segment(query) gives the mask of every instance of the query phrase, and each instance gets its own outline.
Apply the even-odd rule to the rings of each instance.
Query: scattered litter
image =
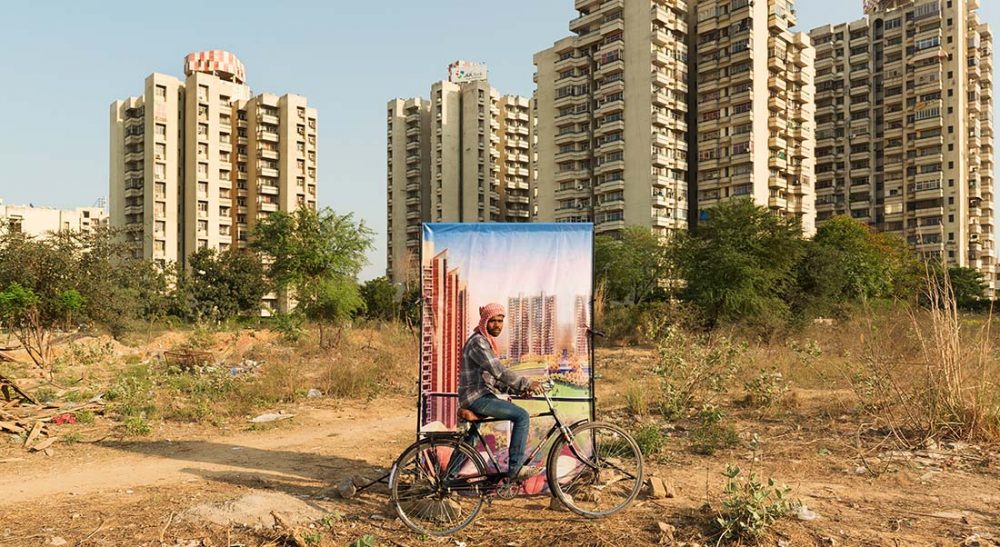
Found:
[[[307,398],[318,398],[323,396],[323,394],[320,390],[316,389],[309,389],[307,393]]]
[[[52,419],[52,423],[56,425],[71,424],[77,423],[75,415],[70,413],[65,413],[54,416]]]
[[[75,412],[88,411],[96,414],[102,413],[105,405],[101,394],[83,403],[60,405],[34,403],[30,398],[23,396],[16,400],[6,399],[12,388],[15,394],[20,393],[20,389],[15,386],[12,381],[0,376],[0,387],[8,388],[0,398],[0,432],[10,433],[12,442],[21,443],[25,449],[40,452],[46,452],[58,438],[53,435],[54,426],[77,423]],[[22,435],[26,436],[22,444]]]
[[[295,416],[295,414],[287,413],[283,411],[279,411],[275,413],[266,413],[258,416],[250,420],[251,423],[265,423],[289,419]]]
[[[818,514],[810,510],[805,504],[799,506],[798,510],[796,512],[796,519],[803,521],[811,521],[815,520],[820,517]]]
[[[48,545],[59,546],[68,544],[67,540],[59,536],[54,536],[50,538]]]

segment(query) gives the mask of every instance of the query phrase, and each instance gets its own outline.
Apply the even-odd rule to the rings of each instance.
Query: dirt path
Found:
[[[423,545],[427,541],[410,534],[387,506],[384,491],[365,493],[352,500],[337,499],[329,490],[340,478],[358,473],[374,477],[413,439],[415,420],[412,399],[381,399],[368,403],[312,402],[289,410],[297,416],[263,431],[205,432],[203,428],[170,424],[147,439],[60,446],[54,457],[20,451],[0,453],[0,547],[48,545],[137,545],[183,547],[233,545],[280,545],[280,533],[273,530],[271,511],[279,512],[314,539],[313,545],[347,545],[368,534],[397,545]],[[806,397],[794,420],[736,421],[739,431],[761,433],[764,457],[756,464],[762,477],[776,476],[793,488],[792,495],[819,515],[815,520],[782,519],[766,544],[812,545],[1000,545],[1000,477],[992,465],[968,464],[961,452],[948,453],[926,466],[910,463],[876,478],[856,473],[858,462],[848,434],[857,428],[836,413],[817,412],[816,402]],[[591,521],[548,509],[548,499],[538,497],[495,502],[474,525],[444,544],[461,541],[469,545],[607,545],[673,543],[661,534],[662,526],[672,527],[674,540],[705,544],[721,502],[721,473],[727,462],[749,467],[754,456],[742,445],[709,457],[691,454],[683,437],[669,437],[664,455],[649,463],[650,470],[670,481],[677,495],[665,500],[642,499],[627,511],[606,520]]]
[[[0,508],[59,495],[84,496],[148,486],[166,486],[239,471],[265,472],[271,479],[296,482],[331,481],[339,470],[383,465],[411,439],[415,420],[412,404],[389,400],[376,405],[345,407],[301,408],[295,417],[267,431],[251,431],[210,438],[192,438],[106,442],[63,449],[61,457],[46,458],[40,454],[24,456],[23,460],[0,465]]]

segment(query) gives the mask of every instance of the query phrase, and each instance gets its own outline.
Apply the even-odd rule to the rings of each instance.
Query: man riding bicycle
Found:
[[[530,419],[527,411],[509,401],[502,391],[521,393],[537,393],[541,388],[540,382],[530,380],[505,367],[498,359],[499,349],[496,338],[502,332],[505,315],[504,307],[496,302],[480,307],[480,321],[464,345],[461,362],[458,388],[459,408],[468,410],[479,416],[512,421],[512,427],[508,457],[508,477],[515,481],[523,480],[539,473],[541,469],[534,466],[526,466],[524,459]]]

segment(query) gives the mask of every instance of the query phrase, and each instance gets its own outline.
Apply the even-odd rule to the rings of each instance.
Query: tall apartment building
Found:
[[[532,171],[537,182],[538,220],[547,222],[592,221],[598,234],[614,233],[629,225],[647,226],[661,234],[688,228],[688,40],[687,3],[683,0],[575,0],[578,17],[568,25],[573,35],[534,55],[536,91],[533,100],[536,119],[535,159]]]
[[[390,100],[388,104],[387,123],[387,220],[388,224],[387,259],[387,275],[396,282],[404,283],[418,280],[409,278],[419,265],[421,229],[421,223],[430,215],[430,142],[431,136],[430,101],[419,98]]]
[[[246,84],[243,64],[232,54],[221,50],[190,53],[185,59],[185,80],[154,73],[146,78],[143,95],[112,102],[110,113],[110,223],[126,229],[133,244],[133,257],[152,259],[160,263],[177,262],[183,264],[187,255],[202,247],[222,250],[246,244],[247,235],[259,219],[275,211],[292,211],[301,206],[316,208],[316,113],[302,96],[261,94],[254,96]]]
[[[528,222],[532,211],[529,167],[531,134],[529,99],[510,95],[502,96],[487,82],[485,65],[458,61],[449,66],[449,79],[433,83],[429,98],[394,99],[387,103],[387,275],[396,283],[410,281],[416,267],[422,222],[486,222],[491,221]]]
[[[709,208],[725,200],[736,198],[752,198],[754,202],[779,214],[798,218],[806,235],[814,232],[815,129],[814,122],[814,51],[807,34],[789,31],[796,22],[791,0],[700,0],[690,15],[696,26],[694,68],[696,72],[696,93],[692,94],[697,131],[695,136],[698,162],[695,184],[699,218],[707,217]]]
[[[810,106],[813,92],[812,49],[807,35],[788,30],[796,22],[788,0],[642,0],[576,0],[579,16],[569,24],[574,35],[535,55],[536,160],[534,166],[538,192],[538,221],[594,221],[596,233],[614,233],[629,225],[648,226],[660,235],[688,228],[691,215],[705,216],[706,210],[724,200],[747,196],[779,213],[800,218],[806,233],[813,232],[813,113]],[[698,158],[696,172],[688,158]]]
[[[991,292],[996,287],[996,252],[994,236],[994,176],[992,116],[992,34],[977,16],[978,0],[870,0],[865,3],[867,17],[853,22],[817,28],[810,32],[817,49],[817,223],[844,214],[906,239],[925,259],[943,259],[949,264],[976,268],[984,274]]]

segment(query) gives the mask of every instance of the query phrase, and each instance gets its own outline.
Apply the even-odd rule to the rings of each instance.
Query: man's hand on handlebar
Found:
[[[537,396],[549,391],[554,387],[551,381],[546,381],[532,380],[527,388],[522,392],[527,396]]]
[[[522,393],[526,396],[534,396],[543,393],[544,389],[544,385],[541,381],[535,380],[531,380],[529,385]]]

